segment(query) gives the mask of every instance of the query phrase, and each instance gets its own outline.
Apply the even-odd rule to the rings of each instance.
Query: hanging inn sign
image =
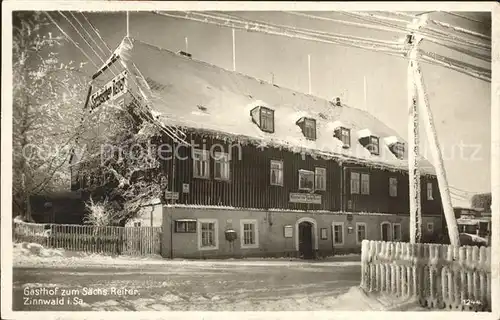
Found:
[[[125,70],[116,76],[100,89],[91,95],[89,101],[89,105],[91,109],[97,108],[102,104],[106,102],[115,100],[120,97],[127,92],[127,71]]]
[[[321,195],[317,194],[305,193],[290,193],[289,196],[289,202],[294,203],[319,204],[321,204]]]

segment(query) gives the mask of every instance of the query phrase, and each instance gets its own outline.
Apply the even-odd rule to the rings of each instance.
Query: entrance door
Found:
[[[301,257],[305,259],[312,259],[313,257],[313,253],[312,224],[309,222],[303,222],[298,225],[299,240],[299,252]]]
[[[390,241],[390,224],[388,223],[383,223],[381,227],[382,237],[382,241]]]

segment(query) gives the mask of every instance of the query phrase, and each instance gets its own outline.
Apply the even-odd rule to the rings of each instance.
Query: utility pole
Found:
[[[410,176],[410,243],[420,242],[421,238],[421,219],[420,196],[420,173],[418,169],[418,147],[419,139],[418,126],[419,122],[418,117],[418,110],[423,114],[423,121],[430,145],[436,171],[440,193],[451,245],[459,246],[460,244],[458,229],[453,209],[444,165],[431,110],[423,79],[421,68],[417,59],[418,45],[422,40],[422,36],[416,33],[426,22],[426,14],[420,17],[418,21],[414,21],[410,27],[415,30],[406,38],[410,46],[409,55],[410,60],[408,68],[408,84],[409,102],[411,110],[410,120],[413,124],[409,123],[409,136],[411,151],[409,156]],[[418,180],[418,190],[416,184]]]
[[[368,110],[367,99],[367,85],[366,76],[363,77],[364,94],[364,108],[366,112],[370,111]]]
[[[433,117],[425,87],[423,80],[422,72],[417,61],[413,69],[417,87],[419,100],[419,108],[423,116],[426,131],[430,145],[436,171],[440,194],[442,203],[450,241],[450,244],[454,246],[460,246],[459,233],[450,195],[448,182],[437,135],[434,124]]]
[[[308,58],[308,74],[309,90],[309,94],[313,93],[312,92],[311,77],[311,57],[309,53]]]
[[[410,243],[421,243],[422,220],[421,215],[421,178],[418,160],[420,151],[419,148],[419,119],[417,101],[417,90],[415,82],[413,69],[416,62],[416,58],[418,50],[418,45],[422,39],[413,32],[418,30],[421,26],[409,25],[414,30],[406,38],[406,45],[409,47],[408,52],[409,62],[407,72],[408,100],[408,145],[409,185],[410,233]]]
[[[126,33],[127,39],[130,35],[130,31],[129,18],[129,11],[127,11],[126,14]]]
[[[235,30],[233,27],[232,32],[232,44],[233,60],[233,71],[236,71],[236,59],[235,54],[236,56],[235,41]]]

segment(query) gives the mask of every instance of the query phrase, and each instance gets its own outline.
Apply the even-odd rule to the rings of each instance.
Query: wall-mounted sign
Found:
[[[348,200],[347,204],[348,210],[352,210],[352,200]]]
[[[179,193],[177,192],[165,191],[164,198],[165,196],[165,200],[178,200],[179,198]]]
[[[89,103],[89,107],[92,109],[96,108],[105,102],[110,100],[114,100],[118,98],[127,92],[127,72],[126,70],[119,74],[110,81],[100,89],[90,96]]]
[[[328,239],[327,232],[327,228],[321,228],[320,231],[321,236],[321,240],[326,240]]]
[[[187,183],[183,183],[182,188],[182,192],[185,193],[189,193],[189,184]]]
[[[321,195],[316,194],[304,193],[290,193],[289,196],[289,201],[292,203],[300,203],[317,204],[321,204]]]
[[[292,238],[293,236],[293,226],[289,225],[285,225],[287,226],[284,226],[284,237],[287,238]]]

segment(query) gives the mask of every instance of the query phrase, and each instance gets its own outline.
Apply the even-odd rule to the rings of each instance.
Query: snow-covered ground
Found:
[[[181,311],[285,311],[339,310],[351,311],[403,309],[420,310],[413,301],[380,295],[368,295],[358,288],[360,280],[360,262],[353,256],[340,262],[330,259],[315,262],[285,259],[167,260],[156,257],[137,258],[131,257],[111,257],[65,252],[61,250],[47,249],[33,244],[20,244],[14,246],[14,310],[47,310],[144,311],[166,310]],[[74,300],[55,306],[30,304],[25,298],[38,298],[47,301],[54,297],[60,297],[63,291],[70,294],[66,297]],[[39,288],[58,290],[55,295],[33,296],[28,290]],[[129,290],[120,294],[111,290]]]

